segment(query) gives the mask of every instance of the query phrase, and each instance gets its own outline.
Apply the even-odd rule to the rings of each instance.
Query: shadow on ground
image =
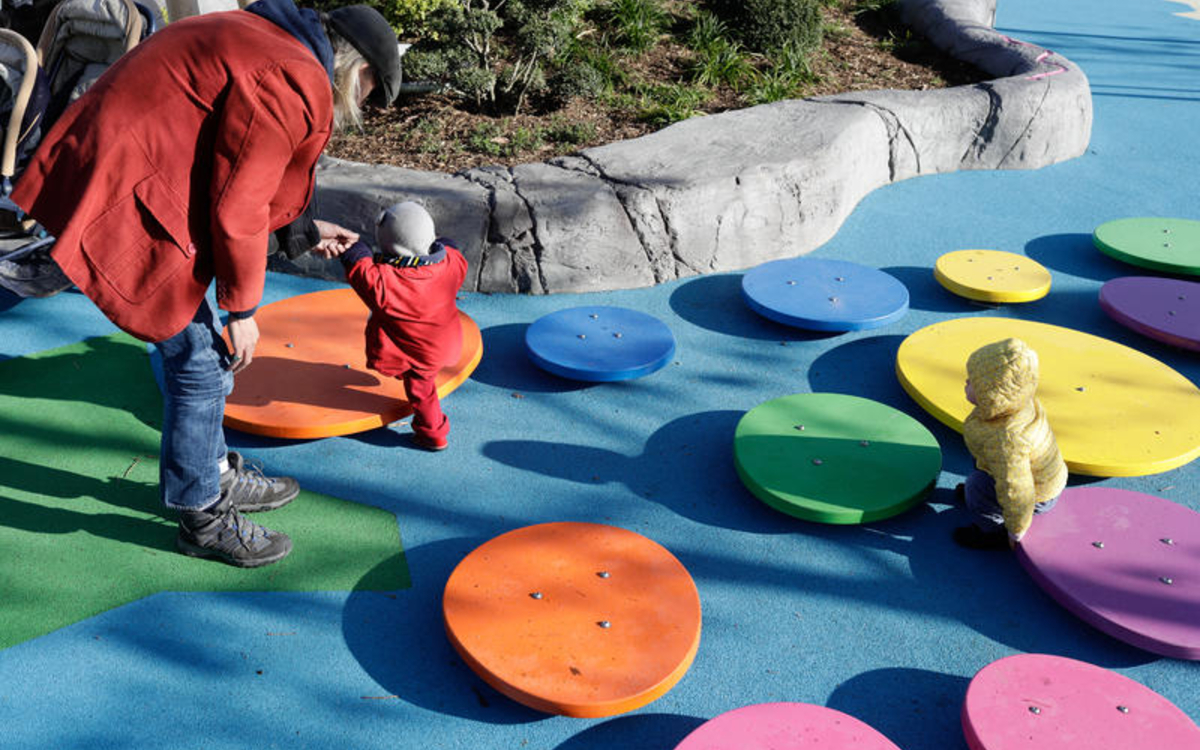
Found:
[[[482,539],[455,538],[404,550],[413,581],[411,589],[394,592],[380,592],[356,588],[347,599],[343,619],[343,632],[347,646],[364,671],[379,684],[384,693],[425,709],[449,715],[492,724],[520,724],[543,720],[550,716],[525,707],[500,694],[474,674],[451,647],[442,622],[442,593],[444,584],[459,561],[486,540]],[[374,580],[370,571],[363,580]]]
[[[585,389],[596,384],[569,380],[552,375],[535,366],[528,356],[525,345],[525,333],[529,326],[522,323],[493,326],[481,331],[485,354],[476,370],[471,374],[471,379],[489,385],[521,392],[539,392],[561,393]]]
[[[670,295],[669,303],[673,311],[683,319],[706,330],[747,339],[787,341],[818,341],[837,336],[841,332],[817,332],[788,327],[758,315],[749,308],[741,293],[742,275],[726,275],[702,276],[681,285]]]
[[[616,717],[591,726],[558,745],[554,750],[588,750],[592,748],[641,748],[657,750],[668,750],[675,747],[689,734],[703,723],[706,719],[670,714],[637,714]],[[636,738],[636,745],[630,743],[632,738]]]
[[[755,499],[738,479],[731,458],[733,433],[744,412],[730,410],[694,413],[671,421],[654,432],[647,441],[640,456],[629,456],[599,447],[528,440],[491,441],[482,446],[485,457],[513,467],[564,480],[593,486],[619,481],[632,493],[663,506],[682,516],[707,525],[761,533],[784,533],[790,526],[780,521],[782,517]]]
[[[962,734],[960,714],[969,679],[926,670],[906,668],[886,668],[861,673],[841,684],[828,699],[827,706],[852,716],[866,723],[881,733],[900,748],[938,748],[942,750],[965,750],[967,746]]]

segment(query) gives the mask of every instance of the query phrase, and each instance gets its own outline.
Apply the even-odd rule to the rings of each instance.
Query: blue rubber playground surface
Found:
[[[316,441],[277,441],[230,432],[232,447],[300,480],[304,489],[394,513],[410,585],[378,592],[367,570],[358,584],[331,591],[162,591],[0,649],[0,748],[484,748],[669,750],[704,721],[730,709],[759,702],[796,701],[831,707],[864,720],[905,750],[964,749],[959,714],[968,680],[1000,657],[1027,652],[1067,656],[1111,669],[1149,686],[1200,722],[1200,664],[1164,658],[1130,647],[1083,624],[1035,586],[1011,554],[961,551],[949,535],[967,519],[950,494],[972,466],[960,436],[930,418],[903,392],[894,374],[895,352],[905,336],[927,325],[959,316],[1008,316],[1074,328],[1138,348],[1200,384],[1200,358],[1135,334],[1107,318],[1096,299],[1104,281],[1144,273],[1096,252],[1089,237],[1097,224],[1126,216],[1200,217],[1200,21],[1193,2],[1103,0],[1000,0],[997,27],[1006,34],[1062,53],[1084,69],[1092,84],[1096,123],[1086,156],[1038,171],[976,172],[917,178],[872,192],[814,258],[847,260],[885,270],[908,286],[911,310],[888,327],[842,334],[806,333],[758,317],[741,299],[741,273],[699,277],[644,290],[546,297],[465,295],[459,305],[482,329],[485,354],[473,377],[443,403],[453,423],[448,451],[434,455],[409,448],[407,425]],[[703,605],[703,632],[694,665],[668,694],[635,712],[605,719],[575,719],[543,715],[508,700],[473,675],[447,642],[441,620],[441,591],[456,562],[484,541],[517,527],[552,521],[611,523],[647,536],[674,552],[694,577]],[[739,484],[731,458],[734,427],[745,412],[770,399],[809,391],[858,395],[901,409],[927,425],[943,447],[944,468],[928,501],[892,519],[860,526],[819,526],[772,511]],[[618,383],[573,383],[531,365],[523,347],[527,325],[555,309],[611,304],[645,312],[667,323],[676,338],[675,360],[651,376]],[[988,309],[953,297],[935,282],[931,268],[939,254],[969,247],[1026,253],[1054,274],[1050,296],[1033,303]],[[79,293],[38,300],[0,297],[0,364],[115,331]],[[1151,493],[1200,511],[1200,461],[1159,475],[1101,480],[1099,484]],[[5,572],[22,550],[0,548],[0,636],[13,585],[37,607],[34,591]],[[271,275],[265,302],[336,286],[314,280]],[[171,555],[171,530],[128,542],[129,556]],[[64,522],[47,529],[67,555],[89,541],[89,529]],[[65,444],[46,441],[45,451],[86,450],[104,437],[87,431]],[[0,471],[0,527],[9,522],[10,489]],[[108,572],[80,565],[73,574],[103,587]],[[84,389],[77,395],[81,412],[100,397]]]

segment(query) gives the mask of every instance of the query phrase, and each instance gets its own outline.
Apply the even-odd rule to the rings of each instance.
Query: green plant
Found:
[[[451,5],[440,8],[429,20],[436,39],[426,46],[446,59],[445,82],[459,95],[480,109],[495,112],[519,113],[531,95],[545,90],[547,82],[547,65],[569,46],[589,0],[454,0]]]
[[[389,22],[399,34],[409,37],[420,37],[429,34],[431,30],[425,20],[432,14],[441,8],[455,2],[455,0],[376,0],[372,4]]]
[[[744,95],[745,100],[752,105],[758,105],[793,98],[799,88],[799,84],[796,78],[785,71],[776,68],[772,68],[765,71],[757,73]]]
[[[707,99],[709,95],[705,90],[679,84],[655,85],[642,92],[638,110],[638,118],[657,126],[664,126],[702,114],[699,108]]]
[[[708,11],[700,11],[695,16],[687,36],[687,46],[699,52],[703,52],[728,41],[728,29],[726,25],[718,16]]]
[[[736,90],[753,75],[754,69],[743,54],[740,44],[722,39],[718,42],[711,44],[700,52],[700,56],[692,66],[692,80],[701,85],[708,86],[728,85]]]
[[[591,122],[570,122],[563,117],[557,115],[552,117],[544,132],[546,139],[554,143],[574,145],[579,145],[592,140],[597,136],[597,126]]]
[[[467,136],[466,141],[466,146],[470,151],[490,156],[500,156],[504,151],[504,147],[508,143],[508,139],[504,137],[502,127],[494,121],[487,120],[476,124]]]
[[[818,0],[711,0],[715,11],[744,45],[752,51],[765,52],[791,44],[807,52],[817,48],[821,43],[822,17]]]
[[[604,11],[605,19],[614,31],[613,38],[621,47],[636,52],[643,52],[653,48],[669,24],[670,16],[664,9],[660,0],[610,0]]]

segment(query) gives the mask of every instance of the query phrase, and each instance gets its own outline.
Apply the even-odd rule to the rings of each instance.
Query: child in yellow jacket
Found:
[[[969,475],[963,489],[966,506],[974,517],[974,525],[955,529],[954,540],[962,546],[974,549],[1001,548],[1006,544],[1017,544],[1029,529],[1034,515],[1050,510],[1066,485],[1067,471],[1041,403],[1036,397],[1038,381],[1038,355],[1019,339],[1010,338],[981,347],[970,355],[967,362],[966,398],[975,407],[964,423],[963,436],[978,468]]]

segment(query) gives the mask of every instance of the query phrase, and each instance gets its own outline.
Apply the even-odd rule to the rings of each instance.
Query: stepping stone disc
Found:
[[[1101,289],[1099,299],[1101,308],[1117,322],[1143,335],[1177,347],[1200,351],[1200,283],[1160,277],[1124,277],[1108,281]]]
[[[1200,455],[1200,391],[1187,378],[1159,361],[1133,349],[1102,338],[1061,327],[1010,318],[964,317],[933,324],[910,335],[899,347],[895,368],[901,384],[914,400],[943,423],[959,431],[972,408],[963,394],[968,356],[978,347],[1010,337],[1020,338],[1038,353],[1040,365],[1039,397],[1045,409],[1063,458],[1071,472],[1095,476],[1137,476],[1162,472],[1182,465]]]
[[[1017,557],[1034,580],[1066,609],[1098,629],[1122,641],[1151,652],[1180,659],[1200,660],[1200,527],[1200,514],[1162,498],[1117,488],[1089,487],[1067,489],[1051,512],[1037,516],[1032,529],[1017,548]]]
[[[749,306],[760,315],[785,325],[809,330],[838,332],[870,329],[890,324],[904,316],[909,306],[909,291],[899,280],[878,269],[845,261],[808,258],[796,258],[767,262],[746,273],[742,281],[743,296]]]
[[[603,717],[634,710],[665,694],[684,675],[695,657],[700,638],[701,610],[696,584],[681,563],[667,550],[644,536],[613,526],[586,523],[560,522],[525,527],[500,535],[475,549],[455,568],[446,585],[442,607],[447,634],[456,651],[484,681],[511,699],[540,711],[577,717]]]
[[[894,516],[920,502],[930,491],[942,466],[941,450],[933,434],[913,418],[889,406],[860,397],[830,393],[805,393],[774,399],[750,410],[739,422],[734,435],[734,462],[741,481],[753,494],[772,508],[802,519],[833,524],[859,524]]]
[[[944,254],[937,259],[934,271],[935,278],[945,288],[956,295],[972,300],[991,303],[1015,303],[1033,301],[1045,297],[1051,286],[1051,274],[1042,265],[1027,256],[1002,251],[973,249],[955,251]]]
[[[653,373],[665,366],[675,354],[675,339],[669,328],[655,317],[635,310],[608,306],[593,306],[563,309],[541,317],[527,328],[525,340],[528,353],[534,363],[550,373],[570,379],[593,382],[608,382],[632,379]]]
[[[1102,252],[1121,261],[1137,266],[1181,274],[1200,275],[1200,221],[1184,219],[1143,217],[1120,219],[1102,224],[1094,231],[1093,240],[1096,247]]]
[[[227,399],[224,425],[245,432],[279,438],[305,439],[354,434],[385,425],[412,414],[402,382],[367,369],[363,334],[370,311],[349,287],[296,296],[263,306],[255,315],[261,334],[251,365],[236,376],[234,390]],[[463,332],[463,350],[457,363],[438,372],[438,395],[443,399],[469,377],[482,357],[482,340],[476,323],[462,311],[458,312]]]
[[[970,750],[1130,750],[1134,748],[1165,748],[1194,750],[1200,746],[1200,730],[1177,706],[1147,687],[1119,674],[1088,663],[1062,657],[1039,654],[1020,654],[995,661],[978,672],[969,684],[962,711],[963,732]]]
[[[722,714],[706,722],[686,737],[674,750],[807,750],[811,748],[853,748],[857,750],[900,750],[897,746],[872,727],[852,716],[830,708],[802,703],[779,702],[746,706]]]

